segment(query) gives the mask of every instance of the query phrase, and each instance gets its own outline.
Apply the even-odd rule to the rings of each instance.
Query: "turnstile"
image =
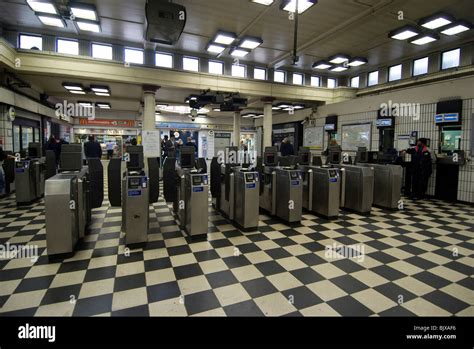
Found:
[[[72,254],[77,243],[80,237],[79,224],[78,185],[78,176],[71,174],[59,174],[46,181],[45,188],[45,212],[46,232],[47,252],[50,259],[56,256],[67,255]]]
[[[208,227],[209,187],[209,182],[207,174],[198,173],[194,170],[178,168],[177,172],[178,180],[176,199],[173,206],[175,213],[178,217],[181,229],[184,229],[187,234],[192,237],[208,235]]]
[[[241,229],[247,231],[255,230],[258,228],[259,216],[259,208],[260,186],[259,176],[258,172],[250,171],[244,169],[240,167],[225,165],[221,167],[221,175],[219,179],[220,190],[215,192],[215,203],[216,209],[220,211],[223,215],[235,223]]]
[[[403,173],[403,168],[398,165],[393,165],[371,164],[365,166],[374,168],[374,194],[373,201],[374,205],[384,208],[391,209],[397,209],[398,207],[401,196],[402,181]]]
[[[302,177],[303,189],[302,204],[303,208],[311,212],[313,208],[313,202],[314,180],[314,176],[313,169],[309,166],[300,166]]]
[[[148,241],[149,219],[149,187],[148,178],[144,171],[127,171],[123,174],[122,185],[122,230],[125,234],[125,245],[128,246],[142,244],[146,243]]]
[[[44,196],[45,174],[46,169],[44,160],[40,159],[34,159],[32,160],[23,160],[15,162],[15,177],[16,199],[18,205],[30,204]]]
[[[372,208],[374,195],[374,168],[369,166],[365,167],[361,166],[347,165],[334,165],[334,167],[340,169],[341,181],[341,207],[364,214],[370,213]]]
[[[277,167],[268,167],[264,166],[261,182],[262,187],[260,198],[260,207],[271,214],[287,222],[292,223],[301,221],[302,214],[303,190],[303,179],[300,170]]]
[[[327,218],[335,218],[339,216],[341,185],[341,181],[338,169],[323,167],[311,167],[313,178],[313,186],[311,198],[311,204],[312,208],[310,211]]]

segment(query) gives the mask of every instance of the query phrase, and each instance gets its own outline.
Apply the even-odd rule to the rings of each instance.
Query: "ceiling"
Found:
[[[320,0],[317,4],[301,15],[298,41],[299,69],[310,70],[313,62],[339,53],[369,58],[369,67],[351,68],[349,75],[361,69],[372,69],[371,66],[384,65],[428,52],[439,50],[447,46],[472,39],[472,31],[451,37],[443,35],[439,41],[423,46],[418,46],[388,38],[387,33],[406,24],[415,24],[418,19],[440,11],[446,12],[458,18],[474,22],[474,0]],[[233,31],[239,36],[247,35],[260,36],[264,44],[245,57],[247,61],[260,65],[291,68],[291,52],[293,47],[294,21],[289,20],[288,13],[279,9],[279,0],[269,7],[253,3],[248,0],[174,0],[187,8],[187,21],[183,35],[174,46],[160,46],[162,50],[194,54],[205,56],[205,46],[214,36],[218,30]],[[84,39],[149,47],[143,40],[145,17],[144,9],[146,0],[80,0],[82,2],[95,4],[100,17],[102,32],[97,34],[83,35],[69,21],[67,29],[53,30],[42,25],[24,0],[0,0],[0,21],[3,28],[14,30],[26,30],[46,34],[79,37]],[[138,116],[142,94],[141,85],[111,84],[112,97],[100,101],[111,103],[115,112],[133,116]],[[24,75],[20,77],[37,87],[43,92],[59,100],[67,99],[73,101],[79,99],[65,91],[60,78],[45,79],[39,76]],[[185,97],[200,92],[189,90],[163,89],[157,92],[157,100],[169,103],[182,104]],[[258,101],[251,101],[250,108],[262,108]],[[403,11],[404,21],[398,20],[399,11]],[[73,81],[89,86],[89,81]],[[67,5],[68,0],[56,1]],[[94,101],[93,97],[87,96],[89,100]],[[212,117],[220,116],[211,112]],[[229,56],[226,51],[222,57]]]
[[[405,24],[413,24],[419,19],[439,11],[447,12],[458,18],[462,18],[474,22],[474,2],[470,0],[321,0],[300,17],[300,25],[298,43],[300,60],[299,68],[310,69],[313,62],[338,53],[367,57],[371,66],[415,55],[428,50],[430,51],[473,35],[469,32],[452,37],[444,36],[437,42],[421,47],[387,38],[388,32]],[[233,31],[240,36],[244,34],[258,36],[263,39],[263,45],[252,52],[245,60],[267,66],[291,66],[291,51],[293,47],[294,21],[289,20],[288,12],[279,9],[280,0],[276,0],[270,7],[257,4],[247,0],[174,0],[187,8],[187,21],[184,32],[177,44],[171,47],[164,46],[167,50],[201,54],[205,54],[205,46],[219,30]],[[143,35],[145,24],[145,0],[80,0],[82,2],[95,4],[99,13],[102,29],[101,33],[81,36],[88,39],[127,43],[145,46]],[[56,34],[78,36],[77,29],[68,21],[68,28],[51,31],[41,24],[24,0],[1,0],[0,5],[0,20],[6,28],[16,29],[21,28]],[[404,21],[398,21],[398,11],[403,11]],[[68,3],[68,0],[61,0],[57,2]]]

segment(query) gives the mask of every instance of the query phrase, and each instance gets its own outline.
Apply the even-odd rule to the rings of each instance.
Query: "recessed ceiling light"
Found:
[[[215,112],[219,112],[222,110],[219,108],[213,108],[213,111]]]
[[[206,48],[207,51],[211,53],[218,54],[222,53],[226,48],[225,46],[213,43],[209,43]]]
[[[277,106],[273,106],[272,109],[272,110],[277,111],[281,109],[281,108]]]
[[[240,48],[233,48],[232,50],[231,48],[230,55],[231,55],[235,57],[243,57],[247,56],[250,52],[251,51],[246,49]]]
[[[264,114],[258,113],[260,114],[256,114],[254,117],[254,119],[259,119],[264,117]]]
[[[268,6],[272,4],[273,4],[274,0],[251,0],[251,2],[252,2],[263,5]]]
[[[106,86],[91,85],[91,90],[96,93],[110,93],[110,89]]]
[[[95,22],[91,21],[79,20],[81,21],[77,21],[76,23],[80,30],[85,31],[99,33],[101,32],[101,28],[99,22]]]
[[[263,40],[257,37],[245,36],[240,40],[239,47],[252,50],[256,48],[262,44],[263,42]]]
[[[281,109],[285,109],[293,106],[292,105],[292,104],[287,103],[283,102],[282,103],[278,103],[276,106]]]
[[[27,3],[32,10],[36,12],[42,13],[53,14],[58,14],[58,12],[56,6],[52,3],[43,1],[27,0]]]
[[[363,65],[368,63],[368,60],[364,58],[356,57],[358,58],[354,58],[349,61],[348,66],[350,66],[354,67]]]
[[[303,104],[294,104],[293,108],[296,110],[303,109],[305,108],[305,105]]]
[[[97,107],[101,109],[111,109],[111,105],[109,103],[105,103],[98,102],[96,103],[96,107]]]
[[[301,14],[303,13],[315,4],[317,3],[317,0],[299,0],[298,3],[298,13]],[[295,13],[296,11],[296,5],[297,1],[295,0],[285,0],[282,2],[281,9],[282,9],[289,12]]]
[[[84,107],[91,107],[94,105],[90,102],[82,101],[78,101],[78,104]]]
[[[155,105],[157,106],[155,107],[160,108],[167,107],[170,105],[162,103],[159,103]]]
[[[256,116],[258,114],[254,113],[246,113],[241,115],[243,116],[241,117],[246,118],[252,118]]]
[[[77,91],[81,91],[83,90],[83,86],[81,84],[71,83],[63,83],[62,86],[66,89],[70,91],[73,90]]]
[[[436,29],[447,25],[452,23],[454,20],[452,16],[443,13],[440,13],[427,17],[424,18],[419,21],[419,25],[429,29]]]
[[[424,34],[420,36],[409,42],[413,43],[411,44],[420,45],[424,45],[437,40],[440,38],[437,35],[433,34]]]
[[[413,37],[418,35],[420,32],[418,29],[412,26],[406,26],[399,28],[389,33],[389,37],[393,39],[400,40],[406,40]]]
[[[95,92],[95,95],[98,96],[109,97],[110,95],[110,93],[105,93]]]
[[[329,58],[329,62],[335,64],[341,64],[345,62],[349,61],[349,57],[346,55],[340,54],[338,54]]]
[[[330,71],[335,72],[340,72],[345,71],[349,68],[348,67],[342,66],[335,66],[331,68]]]
[[[313,64],[313,68],[316,69],[324,70],[330,68],[331,66],[332,65],[325,61],[318,61]]]
[[[161,108],[161,111],[168,113],[173,113],[185,115],[186,114],[190,114],[192,109],[188,106],[176,105],[172,105],[174,106],[169,106]],[[198,110],[198,113],[203,114],[208,113],[210,109],[202,108]]]
[[[471,24],[465,21],[457,21],[440,32],[446,35],[455,35],[469,30],[473,27],[472,26]]]
[[[229,32],[219,31],[213,40],[214,43],[225,45],[229,45],[233,43],[236,40],[237,36],[235,33]]]
[[[73,94],[84,95],[87,93],[83,91],[72,90],[68,91]]]
[[[39,13],[35,13],[35,14],[38,18],[44,25],[62,28],[66,27],[64,20],[59,16],[50,14]]]
[[[98,21],[98,15],[95,6],[90,4],[86,4],[80,3],[82,4],[74,4],[70,6],[71,11],[72,15],[76,18],[73,19],[84,19],[94,21]]]

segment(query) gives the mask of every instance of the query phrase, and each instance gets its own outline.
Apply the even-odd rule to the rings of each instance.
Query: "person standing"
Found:
[[[7,155],[3,150],[2,146],[0,146],[0,197],[4,195],[5,193],[6,184],[5,175],[3,168],[3,162],[7,159],[14,159],[14,157],[10,155]]]
[[[114,154],[115,144],[112,140],[109,140],[106,146],[107,154],[107,159],[110,160],[112,159]]]
[[[60,145],[56,139],[54,135],[51,135],[47,143],[46,150],[53,151],[55,156],[56,164],[59,164],[60,158],[61,148],[60,150]]]
[[[102,149],[100,144],[96,141],[94,136],[92,134],[90,137],[89,135],[89,140],[84,145],[84,149],[85,155],[87,159],[101,159],[102,157]]]
[[[429,180],[432,174],[432,161],[431,154],[427,146],[427,139],[422,138],[417,141],[417,145],[413,148],[406,150],[406,154],[407,153],[411,155],[411,198],[415,200],[424,199],[427,191],[428,185]]]
[[[283,157],[295,155],[294,147],[293,146],[289,140],[288,138],[284,138],[281,145],[280,150],[282,158]]]

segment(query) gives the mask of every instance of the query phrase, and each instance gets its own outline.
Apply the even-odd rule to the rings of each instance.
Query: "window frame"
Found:
[[[461,47],[457,47],[457,48],[446,50],[441,52],[440,57],[440,71],[444,71],[446,70],[459,68],[461,65],[461,56],[462,50],[461,52]],[[444,54],[450,52],[455,51],[458,50],[459,52],[459,64],[456,66],[451,67],[447,68],[443,68],[443,56]]]
[[[184,71],[196,72],[200,72],[200,59],[196,57],[188,56],[184,56],[182,60],[182,66]],[[197,70],[191,69],[185,69],[184,64],[185,60],[190,60],[197,61]]]
[[[124,62],[126,63],[140,65],[144,65],[145,61],[145,57],[144,50],[142,49],[130,47],[124,47]],[[134,51],[141,52],[142,54],[142,61],[141,63],[133,62],[127,62],[126,56],[126,52],[128,51]]]
[[[337,88],[338,81],[337,78],[333,78],[329,77],[327,79],[326,85],[327,83],[327,88],[333,89]],[[329,83],[330,79],[332,81],[334,81],[334,87],[329,87]]]
[[[380,70],[376,70],[369,72],[367,75],[367,87],[370,87],[374,86],[379,85],[380,81]],[[371,84],[370,82],[370,78],[371,74],[375,74],[373,73],[377,73],[377,82],[375,84]]]
[[[57,39],[56,37],[56,53],[73,55],[75,56],[79,56],[80,52],[79,40],[74,39],[70,39],[62,38],[58,37]],[[59,52],[59,43],[60,41],[73,42],[77,43],[77,54],[73,53],[71,53]]]
[[[402,80],[403,74],[403,64],[401,63],[389,67],[388,70],[388,82],[390,82]],[[395,79],[391,79],[391,69],[396,67],[400,67],[400,78]]]
[[[273,82],[278,83],[283,83],[283,84],[287,83],[287,72],[280,70],[276,70],[274,71]],[[282,73],[283,75],[283,81],[277,81],[276,78],[276,73]]]
[[[109,44],[98,43],[96,42],[92,42],[91,45],[91,54],[92,58],[108,60],[113,60],[113,45]],[[94,56],[94,46],[110,47],[111,49],[111,58],[95,57]]]
[[[31,48],[27,49],[28,48],[22,48],[21,45],[21,37],[33,37],[40,38],[41,40],[41,46],[40,51],[43,51],[43,41],[44,39],[42,35],[35,34],[19,33],[18,36],[18,48],[21,49],[27,50],[31,50]]]
[[[351,77],[350,82],[350,87],[353,88],[360,88],[360,75],[355,76]],[[352,82],[356,77],[358,80],[357,87],[353,86]]]
[[[253,79],[255,80],[264,81],[268,81],[268,70],[265,68],[258,67],[254,67],[253,75]],[[259,70],[257,71],[263,71],[264,73],[264,79],[256,78],[255,75],[255,71]]]
[[[231,69],[231,75],[232,77],[241,78],[246,78],[247,76],[247,67],[246,65],[238,64],[232,64]],[[233,73],[234,71],[234,67],[242,67],[244,70],[244,75],[242,76],[238,75],[234,75]]]
[[[310,84],[311,87],[321,87],[322,78],[319,76],[311,75]],[[318,85],[313,85],[313,79],[318,79]]]
[[[174,55],[170,53],[155,51],[155,67],[161,68],[172,69],[174,68]],[[158,55],[171,57],[171,67],[169,66],[162,65],[158,65],[157,60]]]
[[[427,75],[429,71],[429,56],[423,56],[423,57],[415,59],[412,62],[412,77],[416,77],[420,76]],[[415,64],[418,60],[419,61],[424,59],[428,59],[427,60],[426,72],[415,75]]]
[[[218,75],[224,75],[224,71],[225,67],[224,62],[215,60],[209,60],[208,63],[208,72],[209,74]],[[215,64],[219,64],[221,68],[221,73],[215,73],[210,71],[210,69],[211,63]]]

